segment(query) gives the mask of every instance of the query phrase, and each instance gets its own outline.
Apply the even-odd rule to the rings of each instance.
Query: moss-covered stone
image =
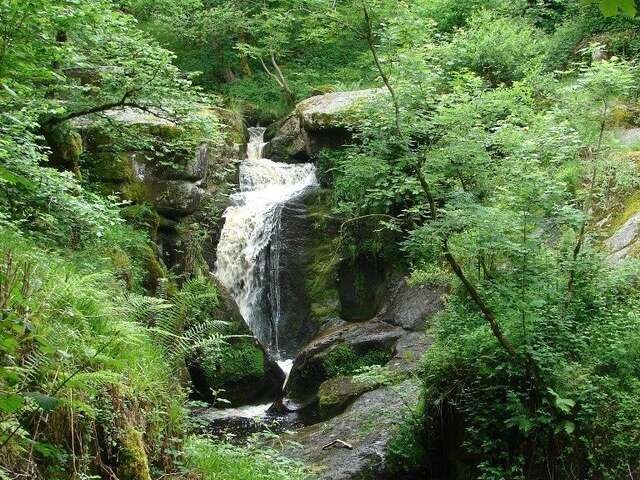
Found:
[[[51,164],[60,168],[71,170],[79,177],[80,175],[80,157],[83,152],[83,143],[81,135],[69,123],[63,123],[46,130],[45,135],[48,144],[51,149]]]
[[[219,358],[205,358],[203,364],[203,368],[209,384],[215,388],[221,388],[228,387],[233,384],[239,384],[245,382],[249,383],[261,378],[264,374],[265,362],[264,353],[255,343],[254,339],[242,339],[231,344],[223,347]]]
[[[105,151],[84,156],[83,168],[87,174],[86,176],[92,181],[112,182],[117,183],[132,181],[135,177],[132,154],[128,152],[110,151]]]
[[[120,436],[118,462],[118,475],[121,480],[151,480],[148,459],[145,449],[142,433],[136,430],[132,425],[126,425]]]
[[[324,382],[320,385],[318,393],[319,403],[319,411],[322,418],[325,419],[331,418],[339,414],[343,411],[360,395],[372,389],[372,386],[366,383],[355,380],[350,376],[339,376],[330,379]]]
[[[329,191],[324,189],[306,200],[307,215],[312,224],[313,234],[308,236],[310,241],[306,251],[307,260],[304,277],[306,291],[310,302],[311,320],[319,327],[329,320],[339,318],[339,300],[337,280],[337,267],[339,263],[339,258],[337,245],[338,239],[338,225],[332,220]]]

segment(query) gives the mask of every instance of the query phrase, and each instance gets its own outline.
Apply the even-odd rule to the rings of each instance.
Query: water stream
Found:
[[[214,274],[233,296],[245,321],[255,336],[278,362],[283,371],[288,374],[293,362],[289,355],[281,351],[279,338],[287,332],[281,308],[283,296],[280,279],[281,231],[281,215],[284,205],[317,185],[315,166],[311,164],[294,164],[276,163],[264,157],[264,128],[256,127],[249,129],[250,139],[247,149],[247,158],[240,164],[239,181],[239,191],[232,195],[230,205],[224,213],[225,221],[217,249],[217,261]],[[252,413],[258,411],[252,406],[246,406]]]

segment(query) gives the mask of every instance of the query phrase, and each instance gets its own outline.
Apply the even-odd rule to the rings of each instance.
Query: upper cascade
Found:
[[[246,322],[259,341],[280,359],[284,357],[280,351],[279,336],[283,332],[281,302],[283,293],[280,289],[280,236],[282,207],[289,201],[317,186],[316,171],[314,164],[293,164],[279,163],[263,158],[265,129],[260,127],[249,128],[250,139],[247,149],[247,159],[240,164],[239,191],[231,195],[231,204],[224,213],[225,222],[217,249],[216,276],[233,295]]]

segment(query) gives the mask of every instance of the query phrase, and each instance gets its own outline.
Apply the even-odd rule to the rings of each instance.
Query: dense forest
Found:
[[[374,480],[379,479],[640,480],[640,17],[633,0],[0,0],[0,480]]]

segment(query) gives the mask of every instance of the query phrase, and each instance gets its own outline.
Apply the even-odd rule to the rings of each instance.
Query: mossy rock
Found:
[[[230,402],[231,406],[236,406],[254,402],[272,400],[281,389],[284,382],[284,375],[277,365],[268,356],[264,348],[253,337],[232,339],[220,349],[205,349],[191,365],[191,373],[196,389],[205,397],[210,397],[211,390],[224,391],[218,396]]]
[[[321,383],[333,377],[353,375],[360,368],[373,365],[385,365],[395,354],[395,350],[398,339],[405,335],[405,331],[398,327],[394,327],[382,322],[370,321],[370,322],[346,324],[331,328],[304,348],[299,354],[294,363],[285,389],[287,396],[301,403],[312,402]]]
[[[241,339],[223,347],[221,352],[220,359],[213,359],[205,358],[203,364],[204,371],[210,384],[215,388],[221,388],[235,384],[246,382],[251,382],[259,379],[264,375],[265,367],[265,361],[263,351],[258,347],[253,339]]]
[[[142,434],[131,425],[127,425],[124,429],[120,436],[118,462],[118,477],[122,480],[151,480],[149,465]]]
[[[129,152],[109,151],[102,152],[86,155],[84,157],[82,166],[87,177],[93,181],[112,182],[123,182],[135,180],[135,174],[133,164],[135,158],[135,154]]]
[[[353,346],[346,344],[340,344],[330,350],[322,360],[322,365],[326,376],[330,378],[341,375],[349,375],[353,374],[362,367],[376,365],[385,365],[393,356],[393,352],[386,349],[370,349],[359,352]]]
[[[341,413],[360,395],[372,389],[372,385],[355,380],[350,376],[339,376],[330,379],[324,382],[320,385],[318,393],[319,403],[319,411],[322,418],[325,419],[331,418]]]
[[[307,260],[304,277],[306,290],[310,303],[311,319],[320,330],[327,323],[339,318],[340,302],[338,291],[338,274],[337,269],[339,262],[336,245],[338,241],[338,225],[331,215],[330,194],[329,190],[322,190],[306,199],[307,216],[311,221],[313,232],[309,237],[310,241],[306,251]]]

